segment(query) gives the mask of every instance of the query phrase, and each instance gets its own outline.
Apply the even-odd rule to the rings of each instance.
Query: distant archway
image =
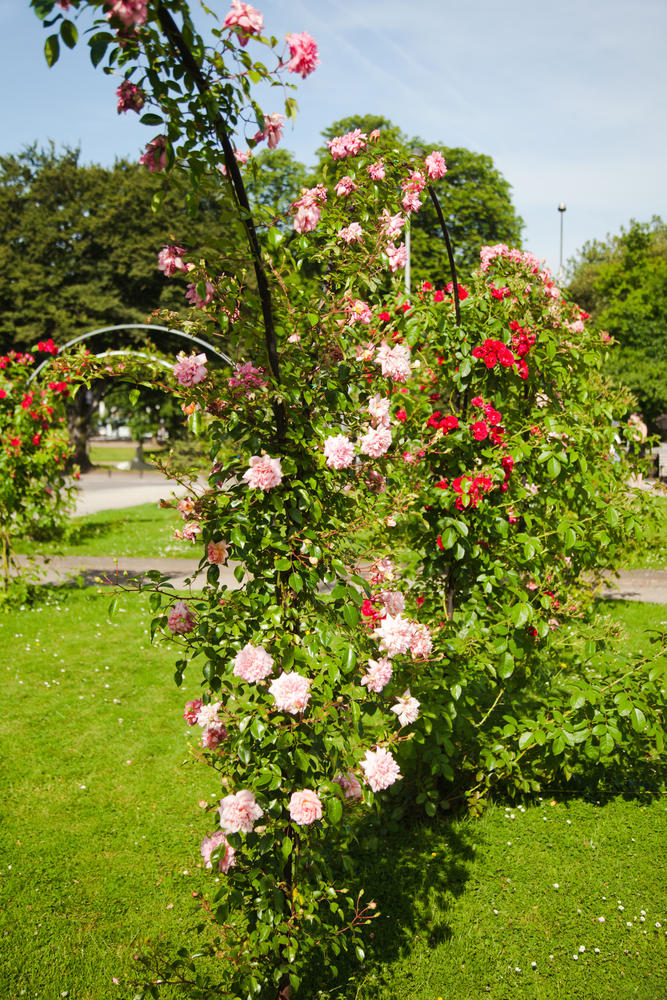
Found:
[[[59,356],[78,343],[116,331],[139,329],[146,332],[157,331],[171,335],[201,347],[227,365],[233,366],[234,362],[223,352],[207,341],[182,331],[162,326],[146,324],[119,324],[93,330],[71,339],[59,349]],[[80,394],[76,397],[78,412],[70,419],[70,432],[75,452],[75,460],[84,472],[92,467],[87,452],[88,429],[95,406],[86,411],[86,400],[84,394]],[[116,356],[125,356],[144,357],[164,368],[173,369],[174,364],[142,351],[129,348],[122,350],[107,350],[93,356],[99,359]],[[56,359],[52,356],[47,358],[35,369],[30,378],[28,384],[32,383],[46,367]]]
[[[72,339],[59,348],[59,355],[72,346],[85,340],[107,333],[120,330],[139,329],[146,331],[157,331],[164,332],[197,344],[205,348],[229,365],[233,365],[233,361],[225,354],[203,339],[178,330],[157,325],[141,324],[119,324],[90,331]],[[53,361],[53,357],[49,357],[42,362],[31,375],[28,384],[35,380],[41,371]],[[108,356],[113,352],[104,352],[94,357]],[[137,351],[130,351],[135,355],[141,353]]]

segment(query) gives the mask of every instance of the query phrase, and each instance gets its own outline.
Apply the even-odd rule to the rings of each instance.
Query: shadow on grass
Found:
[[[319,960],[314,963],[303,985],[303,996],[318,996],[354,1000],[362,983],[367,982],[372,995],[384,982],[392,963],[414,951],[416,941],[422,943],[425,952],[452,937],[449,916],[455,902],[465,890],[476,849],[483,844],[483,827],[479,824],[462,825],[444,817],[437,820],[393,823],[391,830],[378,828],[376,820],[360,824],[357,832],[359,851],[355,853],[355,874],[341,879],[338,884],[346,885],[355,896],[363,888],[365,902],[372,900],[377,904],[377,915],[363,935],[366,958],[361,966],[354,955],[341,955],[337,966]]]

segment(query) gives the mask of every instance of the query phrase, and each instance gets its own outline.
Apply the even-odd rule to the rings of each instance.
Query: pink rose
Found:
[[[183,716],[189,727],[197,724],[197,718],[202,707],[202,703],[201,699],[197,699],[186,702]]]
[[[365,759],[360,763],[365,775],[366,781],[374,792],[385,789],[395,783],[401,776],[400,768],[389,752],[383,747],[374,752],[370,750],[366,752]]]
[[[321,801],[318,796],[313,790],[305,789],[293,793],[290,798],[289,807],[290,816],[293,821],[299,825],[309,825],[322,818],[322,806]]]
[[[250,468],[243,474],[243,478],[251,489],[259,489],[266,491],[279,485],[283,476],[281,468],[281,462],[279,458],[272,458],[266,454],[261,456],[252,456],[249,462]]]
[[[348,245],[353,242],[361,242],[363,238],[363,231],[359,223],[353,221],[349,226],[341,228],[338,232],[338,237],[344,240]]]
[[[232,0],[232,5],[222,25],[229,28],[235,27],[239,29],[239,39],[241,46],[245,47],[250,36],[254,34],[261,34],[263,27],[263,15],[253,7],[238,0]]]
[[[138,112],[144,106],[144,94],[136,85],[125,79],[119,86],[116,91],[117,101],[117,110],[118,114],[131,110]]]
[[[313,681],[295,672],[284,672],[270,684],[269,691],[274,698],[277,711],[285,711],[294,715],[305,712],[310,696],[310,687]]]
[[[343,176],[333,189],[338,197],[346,197],[358,189],[358,185],[354,182],[352,178],[348,176]]]
[[[345,775],[339,774],[335,776],[333,780],[340,785],[344,792],[345,798],[355,800],[361,799],[362,795],[361,787],[356,777],[351,771]]]
[[[144,154],[139,159],[139,163],[145,165],[150,172],[160,172],[165,169],[167,160],[166,155],[166,137],[160,134],[146,145]]]
[[[197,283],[192,283],[188,284],[185,297],[194,307],[202,309],[213,301],[215,290],[214,286],[209,280],[205,280],[205,294],[202,298],[197,291]]]
[[[361,682],[362,686],[367,686],[369,690],[378,693],[382,691],[392,677],[393,669],[391,661],[384,657],[377,661],[373,660],[368,661],[367,673],[362,677]]]
[[[210,563],[216,565],[222,565],[226,563],[228,556],[228,545],[226,541],[222,540],[217,542],[213,541],[209,542],[207,550],[207,558]]]
[[[369,429],[359,442],[359,448],[362,453],[374,458],[378,458],[385,454],[391,445],[392,441],[392,437],[391,430],[383,426]]]
[[[409,348],[405,345],[401,344],[397,344],[392,348],[384,341],[376,352],[375,359],[375,363],[379,364],[383,375],[389,377],[398,382],[405,382],[409,376],[411,371]]]
[[[255,647],[249,643],[235,656],[233,674],[248,682],[253,683],[263,680],[272,673],[274,661],[270,654],[261,646]]]
[[[110,9],[110,16],[116,17],[127,27],[144,25],[147,17],[146,4],[147,0],[106,0],[107,5]]]
[[[235,851],[227,842],[225,835],[222,831],[216,831],[206,837],[202,842],[200,852],[205,862],[206,868],[211,869],[212,865],[211,857],[214,852],[220,851],[220,858],[218,862],[218,869],[226,874],[235,863],[234,859]]]
[[[290,60],[286,65],[289,72],[298,73],[305,79],[320,63],[316,42],[308,33],[303,32],[299,34],[287,34],[286,39],[290,49]]]
[[[367,171],[372,180],[380,180],[385,179],[386,175],[384,161],[381,159],[367,167]]]
[[[178,271],[188,272],[188,266],[182,259],[181,255],[185,252],[184,248],[176,245],[165,245],[158,255],[158,268],[163,271],[166,277],[170,277]]]
[[[354,461],[354,447],[347,437],[343,435],[329,436],[325,441],[324,446],[324,454],[326,458],[326,463],[328,467],[336,469],[342,469],[347,467]]]
[[[412,697],[409,688],[398,698],[396,703],[391,709],[397,716],[401,726],[404,726],[413,722],[418,718],[420,703],[416,699]]]
[[[447,169],[443,155],[438,151],[434,151],[425,158],[425,164],[429,178],[433,180],[441,178],[447,171]]]
[[[221,826],[225,833],[251,832],[255,821],[262,817],[264,813],[260,806],[255,801],[254,792],[247,790],[242,790],[235,794],[229,795],[221,800],[219,809]]]
[[[348,323],[352,323],[359,322],[365,325],[371,324],[372,315],[371,310],[367,303],[362,300],[356,299],[350,299],[345,303],[345,307]]]
[[[190,632],[194,629],[194,618],[190,610],[184,601],[177,601],[169,613],[167,620],[168,627],[173,634],[186,634]]]
[[[407,251],[406,244],[402,243],[397,247],[392,243],[387,243],[385,250],[389,263],[390,270],[394,273],[400,268],[406,267],[407,263]]]

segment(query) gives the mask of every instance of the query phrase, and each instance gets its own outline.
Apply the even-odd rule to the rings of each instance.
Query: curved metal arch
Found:
[[[69,341],[60,348],[59,354],[75,344],[99,335],[117,330],[140,329],[145,331],[150,330],[165,332],[198,344],[206,348],[227,364],[231,365],[235,364],[227,355],[217,349],[212,345],[202,339],[178,330],[157,325],[141,324],[121,324],[93,330],[78,336]],[[28,380],[27,385],[31,384],[43,369],[53,361],[53,357],[48,357],[37,367]]]

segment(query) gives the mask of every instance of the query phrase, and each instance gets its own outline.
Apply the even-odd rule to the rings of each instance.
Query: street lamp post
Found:
[[[563,226],[564,214],[566,210],[566,204],[561,202],[558,206],[558,211],[560,214],[560,250],[559,261],[558,282],[559,286],[562,286],[563,280]]]

